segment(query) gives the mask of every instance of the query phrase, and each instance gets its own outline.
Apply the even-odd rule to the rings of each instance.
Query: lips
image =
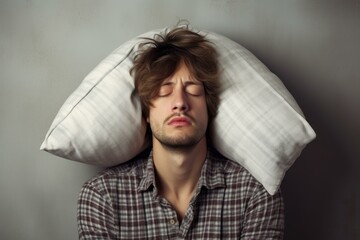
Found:
[[[175,126],[187,126],[191,125],[191,121],[186,117],[174,117],[173,119],[172,117],[168,123],[168,125]]]

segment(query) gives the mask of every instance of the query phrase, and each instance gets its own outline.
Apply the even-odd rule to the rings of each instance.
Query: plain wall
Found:
[[[0,239],[54,240],[59,239],[77,239],[76,208],[78,194],[83,183],[97,172],[99,168],[59,158],[38,150],[47,130],[61,105],[90,70],[114,49],[127,40],[149,30],[175,24],[180,19],[187,19],[195,26],[226,35],[249,49],[275,73],[279,76],[296,99],[318,135],[317,139],[309,145],[287,174],[282,185],[286,208],[286,239],[327,239],[360,239],[360,149],[360,96],[360,0],[237,0],[176,0],[130,0],[126,1],[66,0],[61,1],[47,0],[0,0]]]

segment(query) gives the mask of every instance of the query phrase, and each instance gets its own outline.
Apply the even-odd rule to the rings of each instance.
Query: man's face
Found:
[[[158,96],[151,100],[152,105],[149,110],[149,116],[147,120],[150,124],[153,136],[154,143],[156,141],[166,146],[178,148],[181,147],[189,147],[195,145],[202,139],[206,137],[206,131],[208,123],[208,115],[204,89],[203,83],[193,78],[185,64],[181,64],[173,75],[162,83]]]

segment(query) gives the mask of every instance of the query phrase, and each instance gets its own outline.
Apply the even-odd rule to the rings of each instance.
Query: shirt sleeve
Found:
[[[79,197],[78,204],[77,218],[78,224],[79,240],[89,240],[94,239],[98,240],[105,239],[117,239],[116,232],[116,228],[114,222],[114,211],[111,204],[104,194],[100,194],[100,192],[95,187],[88,183],[86,183],[81,190]]]
[[[243,227],[241,239],[243,240],[254,239],[283,239],[284,229],[284,205],[282,196],[280,190],[272,196],[261,186],[257,190],[255,194],[250,198],[247,209],[246,208],[244,227]]]

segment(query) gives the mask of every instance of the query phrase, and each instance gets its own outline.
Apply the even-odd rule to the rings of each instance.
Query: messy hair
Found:
[[[204,86],[209,120],[211,120],[215,117],[219,103],[218,84],[219,71],[217,60],[217,53],[212,43],[203,36],[184,27],[176,27],[171,30],[162,34],[155,35],[154,39],[146,38],[146,42],[140,44],[139,51],[134,59],[134,64],[131,70],[135,80],[135,89],[140,98],[144,118],[148,116],[151,104],[151,100],[157,96],[161,85],[164,80],[172,76],[180,64],[184,63],[189,70],[191,75],[197,80],[203,83]]]

